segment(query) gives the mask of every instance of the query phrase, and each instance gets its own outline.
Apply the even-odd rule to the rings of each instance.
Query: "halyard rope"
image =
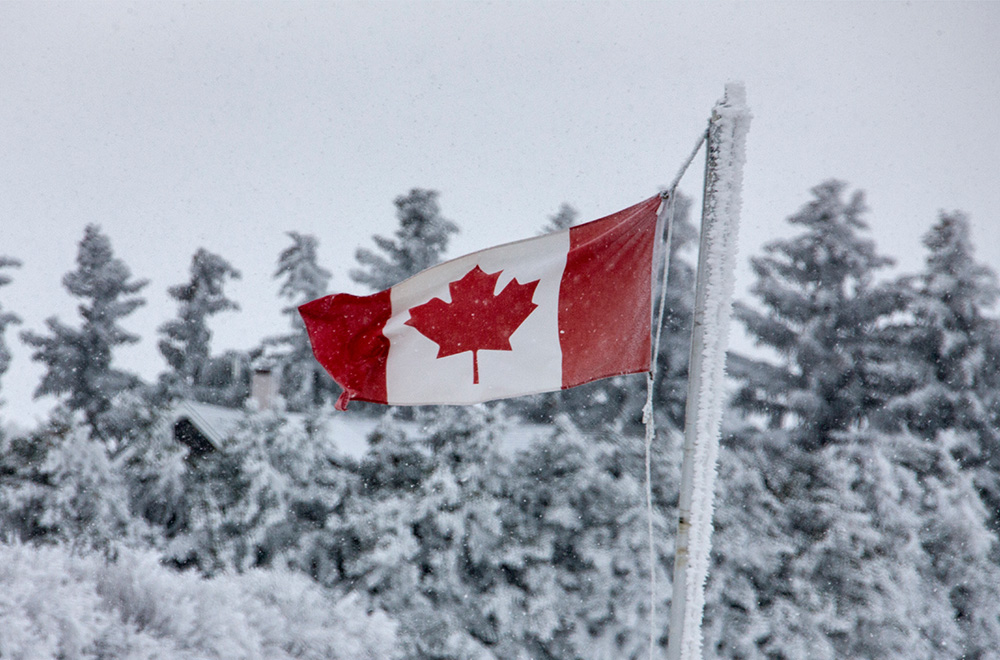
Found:
[[[650,370],[647,374],[647,396],[643,411],[643,422],[645,426],[645,485],[649,554],[650,597],[649,608],[649,659],[653,660],[656,643],[655,615],[656,611],[656,557],[654,537],[654,523],[651,478],[651,451],[655,430],[653,403],[660,342],[664,318],[673,233],[676,193],[678,184],[707,138],[707,129],[700,136],[694,148],[683,164],[668,188],[662,192],[664,220],[667,228],[665,243],[655,337],[653,344]]]

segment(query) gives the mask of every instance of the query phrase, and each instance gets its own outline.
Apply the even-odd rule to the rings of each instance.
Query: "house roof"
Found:
[[[180,421],[186,419],[198,429],[212,445],[216,449],[220,448],[224,439],[235,430],[239,422],[245,415],[245,411],[242,410],[188,400],[182,400],[175,406],[172,417],[175,424]]]
[[[174,406],[171,416],[176,438],[187,445],[198,454],[221,449],[225,440],[235,432],[241,420],[245,419],[247,410],[238,408],[232,408],[189,400],[181,400]],[[336,415],[324,421],[325,425],[340,451],[357,459],[368,450],[367,438],[377,425],[379,420],[346,415]],[[297,413],[284,413],[289,424],[299,425],[304,423],[304,416]]]
[[[192,400],[182,400],[174,406],[171,417],[176,439],[188,446],[198,455],[221,449],[225,440],[235,432],[241,420],[245,419],[247,410],[197,402]],[[354,458],[361,458],[369,449],[368,438],[380,423],[381,419],[342,414],[337,414],[324,419],[324,425],[339,451]],[[512,424],[505,431],[500,449],[507,453],[514,453],[551,437],[554,431],[554,426],[539,424]],[[300,413],[284,413],[289,424],[302,425],[306,419]],[[407,434],[420,432],[415,424],[413,429],[408,429]]]

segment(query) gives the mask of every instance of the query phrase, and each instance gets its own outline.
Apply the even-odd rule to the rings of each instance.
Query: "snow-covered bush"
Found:
[[[51,658],[86,659],[206,658],[280,660],[284,659],[381,660],[396,657],[395,625],[384,613],[369,614],[350,596],[337,602],[305,576],[284,571],[256,571],[204,580],[193,573],[176,573],[160,565],[154,554],[124,551],[111,562],[96,554],[76,555],[59,546],[36,548],[25,545],[0,545],[0,658],[18,660]]]

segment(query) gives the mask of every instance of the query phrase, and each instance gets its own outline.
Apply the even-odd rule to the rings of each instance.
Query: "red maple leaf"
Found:
[[[485,273],[478,265],[460,279],[449,284],[451,304],[436,298],[410,309],[410,319],[404,322],[439,345],[438,359],[468,351],[473,352],[473,383],[478,384],[478,350],[513,350],[508,339],[537,307],[532,299],[538,280],[521,285],[514,278],[497,296],[493,293],[502,270],[495,273]]]

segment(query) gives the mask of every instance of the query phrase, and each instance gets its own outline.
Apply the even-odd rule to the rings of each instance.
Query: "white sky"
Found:
[[[811,186],[834,176],[868,192],[870,225],[882,251],[898,258],[903,271],[918,268],[924,255],[919,240],[942,209],[962,209],[971,215],[981,260],[1000,268],[998,159],[1000,90],[996,36],[1000,31],[1000,4],[982,3],[410,3],[0,3],[0,252],[25,262],[0,294],[0,303],[25,321],[6,337],[16,357],[0,386],[3,419],[28,422],[45,411],[29,397],[41,374],[16,335],[21,328],[40,330],[51,315],[77,326],[76,306],[59,281],[71,269],[85,224],[99,222],[137,277],[149,278],[148,304],[125,322],[144,342],[120,353],[119,364],[152,379],[163,365],[155,346],[156,327],[176,313],[165,288],[186,280],[191,255],[200,247],[222,254],[244,273],[230,291],[244,309],[215,318],[215,349],[248,348],[286,327],[272,274],[289,229],[317,235],[334,290],[360,291],[347,279],[355,248],[395,229],[393,198],[417,186],[440,190],[443,213],[463,227],[448,256],[534,235],[563,201],[573,204],[587,220],[638,202],[671,180],[729,80],[744,80],[754,119],[749,133],[737,290],[742,297],[751,280],[746,261],[765,242],[790,233],[784,220],[808,199]],[[700,161],[681,186],[690,194],[700,191]]]

